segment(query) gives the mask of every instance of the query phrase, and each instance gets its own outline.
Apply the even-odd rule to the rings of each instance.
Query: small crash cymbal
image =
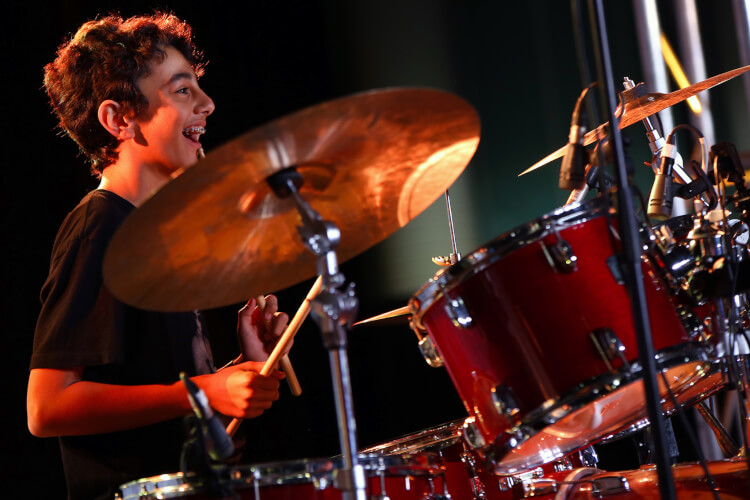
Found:
[[[478,147],[480,126],[477,114],[468,102],[448,92],[424,89],[389,89],[358,94],[307,108],[250,131],[216,149],[166,185],[131,214],[111,240],[103,265],[104,280],[114,295],[126,303],[149,310],[176,311],[218,307],[291,286],[316,274],[316,258],[305,248],[297,231],[299,216],[293,201],[276,197],[264,179],[294,165],[305,180],[299,192],[322,217],[335,223],[342,233],[337,252],[340,263],[375,245],[419,215],[459,177]]]
[[[409,306],[405,306],[391,311],[389,311],[355,323],[351,326],[359,326],[361,325],[385,320],[409,315],[411,314],[411,310]]]
[[[726,72],[668,94],[658,93],[650,93],[626,104],[624,108],[620,104],[616,111],[616,116],[620,117],[618,128],[623,129],[673,105],[683,101],[701,92],[731,79],[749,70],[750,66],[746,66]],[[567,145],[547,156],[519,174],[519,177],[539,168],[564,155]],[[600,137],[606,136],[607,122],[584,135],[584,145],[588,145],[594,142]]]

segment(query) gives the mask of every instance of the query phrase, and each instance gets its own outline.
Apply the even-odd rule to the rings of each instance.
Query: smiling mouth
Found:
[[[199,126],[195,126],[193,127],[189,127],[182,130],[182,134],[186,137],[190,139],[195,142],[199,142],[200,135],[207,133],[205,127]]]

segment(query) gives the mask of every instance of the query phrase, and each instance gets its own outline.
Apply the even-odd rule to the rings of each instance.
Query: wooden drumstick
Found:
[[[315,282],[287,328],[279,340],[271,354],[261,370],[261,374],[266,376],[270,373],[283,352],[294,337],[309,313],[311,308],[311,302],[320,292],[322,285],[322,278],[319,276]],[[233,436],[241,423],[242,419],[238,418],[234,418],[225,429],[230,436]]]
[[[291,391],[294,396],[301,395],[302,390],[293,368],[290,360],[287,354],[284,354],[279,361],[280,368],[286,374],[286,378]],[[273,357],[273,353],[277,351],[281,352],[286,346],[285,342],[281,350],[278,345],[282,343],[282,339],[280,338],[271,355],[264,365],[261,374],[268,375],[272,370],[279,356]],[[259,309],[263,310],[266,305],[265,297],[261,295],[256,297],[256,302]],[[271,321],[266,321],[266,329],[271,329]]]

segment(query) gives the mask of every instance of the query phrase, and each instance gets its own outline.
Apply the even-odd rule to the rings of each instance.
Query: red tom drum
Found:
[[[468,426],[467,441],[494,464],[497,474],[512,474],[550,462],[596,442],[644,424],[647,414],[629,297],[615,258],[619,241],[612,212],[603,197],[582,204],[564,207],[504,234],[445,269],[423,287],[410,300],[415,327],[428,333],[475,425]],[[693,403],[716,390],[723,384],[719,366],[708,348],[688,335],[669,291],[647,257],[642,268],[665,411],[674,409],[667,386],[680,405]]]

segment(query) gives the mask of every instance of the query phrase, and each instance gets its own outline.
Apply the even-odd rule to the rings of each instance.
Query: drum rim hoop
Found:
[[[306,458],[297,460],[269,462],[235,466],[219,466],[213,467],[219,477],[230,487],[256,484],[260,487],[312,483],[317,480],[325,479],[328,485],[333,486],[333,472],[343,466],[341,456],[330,458]],[[413,454],[389,455],[373,453],[359,453],[357,457],[364,470],[375,474],[384,473],[395,476],[432,476],[443,472],[445,466],[437,453],[422,452]],[[140,498],[145,494],[159,493],[161,498],[181,498],[187,493],[202,493],[207,487],[203,478],[192,472],[187,473],[177,472],[138,479],[121,485],[118,498],[122,500],[132,500]]]
[[[539,241],[558,230],[563,230],[609,214],[610,204],[603,196],[581,203],[576,203],[562,207],[504,233],[466,255],[458,263],[443,269],[415,292],[409,303],[415,326],[421,330],[425,329],[421,319],[431,306],[462,281],[482,272],[490,266],[520,249]]]
[[[485,446],[478,451],[495,462],[496,472],[503,474],[516,474],[515,470],[509,469],[505,470],[500,468],[503,456],[516,447],[532,438],[543,429],[556,423],[604,396],[612,395],[630,385],[641,380],[641,367],[634,363],[634,368],[630,373],[621,368],[615,373],[607,372],[580,383],[557,398],[553,404],[543,409],[536,409],[528,414],[519,426],[511,430],[516,441],[514,446],[498,442],[503,436],[499,436],[494,443]],[[663,349],[657,353],[659,369],[669,369],[692,363],[704,362],[703,378],[727,371],[724,359],[717,359],[712,355],[710,347],[694,342],[686,342],[681,344]],[[596,443],[617,439],[637,429],[642,418],[630,423],[623,424],[620,429],[582,444],[577,449]],[[722,388],[727,382],[723,377],[721,382],[713,386],[695,399],[685,400],[679,399],[684,392],[675,392],[675,396],[682,407],[691,405],[709,396]],[[519,471],[537,467],[575,451],[571,449],[550,459],[529,465]],[[550,415],[557,409],[568,406],[565,412],[556,416]],[[663,410],[670,415],[676,412],[676,408]],[[683,382],[682,388],[692,387],[692,383]]]

